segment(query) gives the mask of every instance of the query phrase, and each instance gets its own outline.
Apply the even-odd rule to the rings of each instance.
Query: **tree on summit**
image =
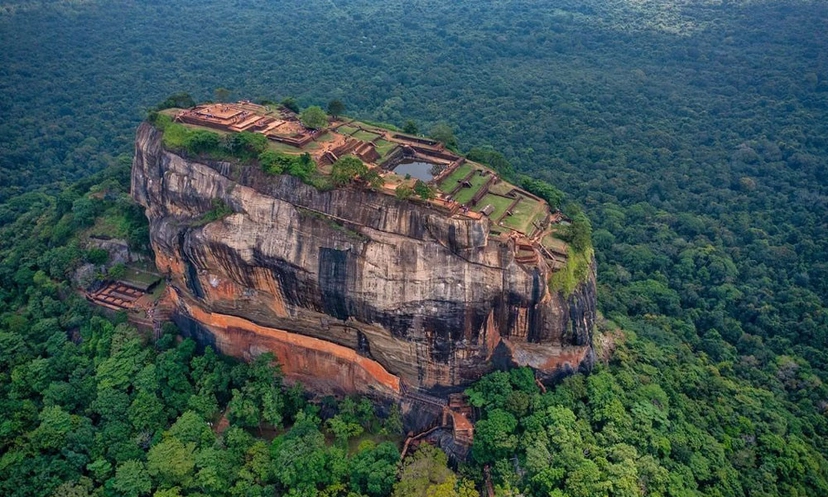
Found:
[[[345,156],[334,163],[332,167],[331,178],[333,182],[336,186],[343,186],[360,177],[364,176],[368,171],[367,166],[360,160],[353,156]]]
[[[457,149],[458,145],[457,139],[451,127],[444,123],[439,123],[432,128],[429,134],[431,138],[440,142],[450,149]]]
[[[403,132],[410,134],[414,134],[415,135],[419,133],[419,129],[417,125],[414,121],[409,119],[405,123],[403,127]]]
[[[302,111],[300,118],[301,122],[307,127],[313,129],[319,129],[324,127],[328,124],[327,115],[321,107],[317,106],[310,106]]]
[[[232,93],[232,90],[223,87],[219,87],[214,90],[215,97],[218,102],[226,102],[229,98]]]
[[[344,113],[346,108],[345,104],[339,99],[334,99],[329,102],[327,108],[329,116],[330,114],[334,118],[338,117]]]

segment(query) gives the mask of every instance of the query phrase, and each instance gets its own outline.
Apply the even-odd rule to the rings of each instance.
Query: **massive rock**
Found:
[[[245,359],[268,350],[276,354],[286,375],[322,392],[356,392],[395,396],[408,387],[434,392],[461,388],[498,366],[529,365],[544,379],[589,366],[592,357],[591,336],[595,313],[595,272],[569,297],[547,291],[548,268],[544,262],[526,267],[515,262],[513,246],[490,239],[488,221],[446,216],[422,203],[355,188],[320,192],[290,176],[267,176],[256,168],[192,160],[163,149],[161,133],[145,122],[138,130],[132,176],[132,196],[146,208],[158,269],[170,277],[170,293],[177,321],[184,332],[229,354]],[[203,215],[214,207],[217,198],[234,211],[222,219],[203,224]]]

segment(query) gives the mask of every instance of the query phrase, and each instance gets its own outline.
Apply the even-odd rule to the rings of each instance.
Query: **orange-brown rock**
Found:
[[[275,351],[287,375],[324,390],[395,395],[403,384],[424,389],[460,388],[498,366],[530,365],[545,379],[592,364],[591,335],[595,317],[595,279],[593,274],[569,297],[547,290],[550,269],[543,260],[533,266],[516,263],[513,248],[489,237],[489,219],[451,218],[425,205],[366,190],[345,188],[322,192],[289,176],[267,176],[256,168],[190,159],[163,149],[160,132],[145,122],[138,130],[132,176],[132,196],[146,208],[157,267],[169,276],[177,299],[177,320],[185,332],[230,354],[245,358],[267,350]],[[233,209],[231,216],[205,224],[199,223],[217,198]]]

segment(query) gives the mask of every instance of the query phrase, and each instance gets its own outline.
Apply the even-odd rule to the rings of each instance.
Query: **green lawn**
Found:
[[[462,204],[468,203],[472,198],[487,181],[491,177],[488,175],[481,175],[476,173],[469,180],[471,187],[469,188],[464,187],[459,190],[455,196],[456,201]]]
[[[545,236],[542,241],[543,246],[549,249],[553,249],[553,248],[557,251],[567,251],[567,246],[566,242],[554,236],[554,234],[550,233]]]
[[[303,152],[299,149],[287,144],[271,140],[268,140],[268,148],[277,152],[292,155],[298,155]]]
[[[522,199],[513,209],[513,215],[504,217],[502,224],[509,228],[514,229],[528,235],[533,229],[531,222],[538,216],[543,214],[544,204],[527,197],[521,195]]]
[[[356,132],[356,133],[352,135],[355,138],[365,141],[370,142],[379,137],[380,135],[361,130]]]
[[[472,165],[467,163],[461,166],[456,169],[437,186],[442,191],[446,193],[450,192],[457,185],[458,181],[462,180],[472,169]]]
[[[490,187],[490,192],[496,194],[504,196],[514,189],[516,188],[511,184],[504,181],[500,181],[500,182]]]
[[[358,130],[358,128],[349,126],[347,125],[343,125],[337,129],[337,132],[344,135],[350,135]]]
[[[383,159],[389,155],[397,146],[398,144],[381,139],[375,142],[376,149],[379,154]]]
[[[496,209],[490,214],[489,218],[495,221],[505,212],[508,207],[512,203],[513,199],[491,194],[486,194],[480,201],[474,209],[475,211],[480,212],[486,205],[490,204]]]

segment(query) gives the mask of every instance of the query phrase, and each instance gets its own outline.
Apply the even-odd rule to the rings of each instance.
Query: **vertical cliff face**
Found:
[[[297,378],[318,390],[372,392],[393,396],[406,386],[437,390],[463,386],[499,365],[530,365],[547,378],[591,363],[591,335],[595,314],[595,280],[594,273],[569,297],[547,291],[548,267],[542,262],[528,267],[516,263],[512,246],[489,239],[488,219],[451,218],[420,204],[365,190],[344,188],[322,193],[290,176],[265,176],[256,168],[240,168],[221,163],[197,163],[163,149],[160,133],[147,123],[139,127],[132,176],[132,196],[146,208],[158,269],[169,275],[179,322],[188,333],[224,352],[244,358],[269,350],[276,353],[287,376]],[[200,221],[216,199],[220,199],[234,211],[222,219],[205,224]]]

